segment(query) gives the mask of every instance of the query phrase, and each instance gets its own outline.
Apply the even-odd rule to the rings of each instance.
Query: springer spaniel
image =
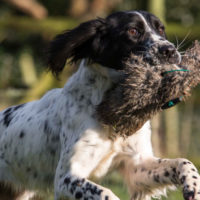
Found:
[[[109,91],[113,84],[117,82],[120,75],[118,71],[123,69],[124,62],[131,54],[140,55],[148,62],[155,65],[164,63],[177,64],[181,62],[181,56],[173,44],[166,39],[164,26],[156,16],[144,11],[128,11],[124,12],[117,12],[104,19],[100,18],[83,23],[75,28],[57,36],[51,43],[49,51],[49,68],[56,76],[62,71],[67,61],[76,62],[80,61],[79,69],[71,77],[63,88],[50,90],[39,100],[8,108],[0,113],[0,183],[5,184],[10,183],[14,186],[33,191],[50,189],[54,192],[55,200],[70,198],[84,200],[120,200],[117,196],[110,190],[91,181],[91,177],[99,178],[105,176],[111,169],[116,168],[122,173],[129,190],[132,200],[151,199],[151,197],[165,193],[165,189],[175,185],[180,185],[183,189],[184,200],[200,200],[200,180],[197,170],[191,162],[185,159],[161,159],[154,157],[151,142],[151,132],[150,123],[146,122],[142,128],[126,137],[110,137],[112,129],[103,126],[98,118],[97,107],[103,100],[105,92]],[[33,194],[25,192],[17,199],[30,199]]]

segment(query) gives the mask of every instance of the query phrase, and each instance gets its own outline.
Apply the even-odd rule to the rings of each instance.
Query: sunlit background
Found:
[[[62,87],[68,78],[74,71],[76,67],[66,67],[59,81],[45,70],[46,50],[49,42],[56,34],[64,30],[73,28],[78,24],[83,21],[98,17],[104,17],[115,11],[124,10],[147,10],[158,16],[164,22],[169,40],[174,42],[177,47],[182,53],[196,39],[200,39],[200,4],[198,0],[105,0],[15,0],[2,0],[0,3],[0,110],[14,104],[18,104],[40,98],[47,90],[56,87]],[[200,87],[197,87],[193,92],[191,97],[186,102],[179,105],[158,115],[152,120],[153,134],[153,142],[156,156],[165,157],[186,157],[190,159],[199,167],[200,161]],[[118,195],[123,199],[128,199],[127,192],[119,176],[114,173],[103,181],[103,184],[109,186]],[[170,194],[170,199],[181,199],[181,193]]]

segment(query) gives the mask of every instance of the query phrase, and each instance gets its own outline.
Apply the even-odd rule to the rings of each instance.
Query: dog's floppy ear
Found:
[[[87,57],[87,49],[85,48],[91,48],[91,44],[97,33],[98,32],[99,32],[105,27],[105,23],[104,19],[99,18],[99,19],[89,21],[81,24],[77,27],[74,29],[65,32],[61,34],[56,36],[54,40],[50,43],[50,46],[48,52],[48,68],[56,75],[58,75],[60,71],[61,72],[65,65],[66,61],[67,60],[71,58],[71,61],[76,61],[84,57]]]

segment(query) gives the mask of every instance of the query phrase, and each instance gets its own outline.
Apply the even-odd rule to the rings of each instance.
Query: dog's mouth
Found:
[[[181,62],[181,56],[179,52],[174,48],[174,50],[169,54],[164,54],[158,53],[158,60],[160,60],[160,63],[163,64],[180,64]]]
[[[154,47],[147,49],[138,52],[138,56],[140,54],[143,58],[146,63],[147,61],[150,65],[154,65],[171,64],[175,64],[179,65],[181,62],[181,55],[177,50],[176,48],[171,45],[172,46],[163,46],[159,48],[160,47]]]

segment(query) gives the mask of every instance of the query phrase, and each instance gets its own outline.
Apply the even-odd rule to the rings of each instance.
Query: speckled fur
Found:
[[[51,54],[53,57],[51,61],[52,71],[56,74],[62,70],[65,60],[72,57],[78,59],[82,58],[78,71],[71,77],[63,88],[51,90],[40,99],[29,103],[8,108],[0,113],[0,182],[5,185],[10,183],[15,187],[33,191],[54,191],[55,200],[70,198],[84,200],[115,200],[119,199],[112,191],[91,181],[91,177],[101,178],[114,168],[118,169],[123,174],[124,180],[127,184],[132,200],[150,199],[152,196],[164,194],[167,187],[178,185],[183,188],[183,195],[186,200],[200,200],[200,178],[194,165],[186,159],[159,159],[154,156],[151,143],[151,133],[150,124],[147,116],[140,126],[132,129],[125,138],[123,132],[117,135],[112,125],[105,125],[100,118],[98,105],[109,100],[109,93],[115,93],[112,87],[124,78],[122,71],[111,64],[122,57],[117,57],[114,52],[104,52],[100,55],[93,53],[89,60],[84,48],[97,48],[102,39],[105,43],[105,37],[99,37],[117,24],[122,19],[140,22],[146,32],[148,37],[143,41],[146,49],[150,42],[156,42],[154,49],[168,45],[174,48],[172,44],[153,30],[147,22],[145,16],[155,22],[156,18],[147,12],[119,12],[104,20],[95,20],[82,24],[78,28],[58,36],[52,44]],[[144,64],[144,71],[130,70],[129,75],[135,73],[141,75],[135,79],[134,86],[141,82],[145,88],[148,83],[146,71],[151,69]],[[131,91],[130,105],[143,96],[136,95],[132,100],[135,90]],[[29,199],[34,193],[23,193],[18,199]],[[136,67],[135,63],[123,64],[128,67]],[[160,56],[156,50],[153,56],[153,60]],[[173,53],[170,57],[171,61],[177,60]],[[144,109],[140,116],[145,116],[148,111]],[[111,56],[114,55],[113,60],[108,60],[107,53]],[[106,66],[99,63],[100,57]],[[148,91],[152,91],[152,84],[150,88],[147,87]],[[116,50],[116,42],[112,48]],[[111,27],[105,24],[111,22]],[[177,50],[175,56],[179,58]],[[139,104],[143,110],[143,103]],[[106,46],[106,51],[111,48]],[[90,53],[95,49],[89,49]],[[121,99],[120,94],[116,98]],[[148,56],[152,53],[147,51]],[[123,90],[122,84],[119,88]],[[161,23],[157,19],[157,24]],[[164,97],[161,101],[166,100]]]

